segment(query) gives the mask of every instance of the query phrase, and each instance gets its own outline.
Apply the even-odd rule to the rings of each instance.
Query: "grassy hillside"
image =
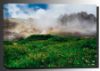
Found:
[[[95,37],[86,38],[82,37],[74,36],[61,36],[45,35],[33,35],[29,37],[24,39],[21,39],[13,41],[4,41],[4,54],[5,52],[4,59],[4,66],[8,68],[52,68],[63,67],[67,68],[72,67],[96,67],[97,65],[97,42]]]

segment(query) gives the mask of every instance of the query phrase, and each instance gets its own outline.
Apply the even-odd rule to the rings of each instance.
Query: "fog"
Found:
[[[7,18],[5,15],[7,14],[4,14],[5,17],[4,16],[5,23],[4,35],[4,39],[13,40],[11,39],[25,38],[31,35],[38,34],[42,34],[44,35],[49,34],[56,35],[54,34],[59,35],[66,35],[70,34],[75,35],[86,35],[90,36],[92,35],[96,35],[97,18],[96,15],[96,8],[95,6],[83,5],[73,5],[57,4],[50,4],[47,10],[41,8],[37,9],[37,11],[32,10],[34,9],[30,9],[25,5],[27,4],[21,4],[21,8],[18,7],[17,4],[12,4],[8,5],[5,5],[7,9],[7,11],[9,14],[9,15]],[[4,12],[6,12],[5,10]]]
[[[62,15],[61,15],[56,19],[49,20],[48,18],[43,20],[41,19],[42,20],[38,19],[31,19],[33,18],[25,19],[18,19],[14,18],[6,19],[5,22],[5,31],[4,29],[5,35],[5,39],[11,39],[9,40],[25,37],[23,38],[30,36],[30,35],[39,34],[44,34],[42,35],[50,34],[65,35],[71,34],[76,35],[87,35],[91,36],[92,35],[96,35],[96,28],[97,24],[96,21],[96,17],[92,14],[88,14],[85,12],[79,12],[81,13],[76,13],[69,15],[66,14]]]

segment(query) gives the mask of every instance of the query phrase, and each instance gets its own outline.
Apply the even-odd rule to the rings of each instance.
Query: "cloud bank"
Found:
[[[5,35],[6,37],[4,38],[8,39],[12,39],[21,37],[25,37],[29,36],[33,34],[65,34],[63,35],[67,34],[71,33],[69,34],[87,35],[94,35],[96,32],[96,6],[92,5],[74,5],[58,4],[48,4],[50,5],[45,4],[41,5],[37,4],[32,6],[32,4],[30,8],[29,4],[5,4],[4,7],[4,19],[9,20],[5,22],[8,27],[7,23],[13,28],[5,29],[6,35]],[[11,25],[12,24],[16,24],[15,25],[15,28],[14,25]]]

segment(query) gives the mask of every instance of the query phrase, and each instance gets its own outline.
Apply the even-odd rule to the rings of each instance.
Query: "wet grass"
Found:
[[[27,38],[23,39],[22,39],[11,41],[4,41],[4,66],[8,68],[78,68],[97,67],[97,62],[98,57],[97,52],[97,42],[95,37],[86,38],[77,36],[61,36],[45,35],[33,35]]]

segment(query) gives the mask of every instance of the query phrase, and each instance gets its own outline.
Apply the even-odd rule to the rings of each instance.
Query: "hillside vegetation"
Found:
[[[5,52],[4,59],[4,66],[8,68],[60,68],[58,67],[67,68],[71,68],[75,67],[79,68],[90,67],[97,67],[97,58],[98,60],[97,51],[97,42],[95,37],[90,37],[68,36],[64,36],[48,35],[32,35],[32,36],[25,38],[20,39],[18,40],[8,41],[4,41],[4,54]]]

